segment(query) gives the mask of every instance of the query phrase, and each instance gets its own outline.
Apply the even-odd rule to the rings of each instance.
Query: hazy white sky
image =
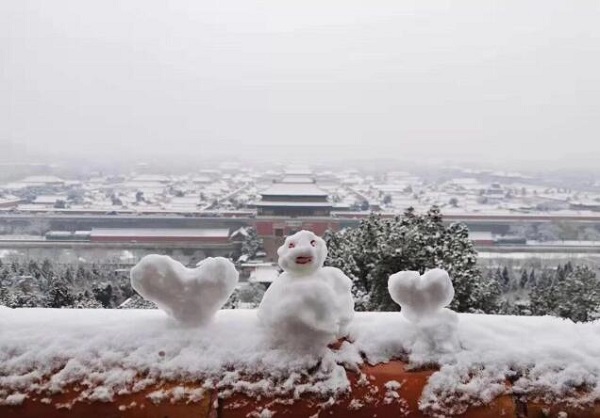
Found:
[[[158,1],[154,0],[0,1],[0,141],[9,148],[37,153],[99,154],[99,158],[156,154],[208,157],[223,154],[310,157],[320,153],[340,158],[369,157],[421,158],[427,155],[506,161],[524,160],[569,161],[575,164],[594,164],[600,155],[600,1],[512,0],[409,1],[245,0]]]

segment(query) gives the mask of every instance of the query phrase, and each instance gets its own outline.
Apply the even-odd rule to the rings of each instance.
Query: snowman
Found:
[[[323,239],[309,231],[302,230],[286,238],[284,244],[278,249],[279,265],[283,271],[266,292],[258,309],[258,315],[260,322],[273,344],[298,349],[310,350],[323,347],[347,334],[347,328],[354,315],[354,303],[351,292],[352,281],[340,270],[336,268],[323,266],[327,253],[326,245]]]

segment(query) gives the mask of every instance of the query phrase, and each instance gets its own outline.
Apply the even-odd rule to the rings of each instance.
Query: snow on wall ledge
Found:
[[[587,404],[600,401],[600,322],[578,323],[551,317],[520,317],[459,314],[458,331],[461,348],[454,353],[432,352],[411,357],[413,346],[418,340],[418,330],[398,313],[357,313],[349,328],[349,338],[337,348],[324,348],[321,353],[301,354],[272,348],[267,344],[255,310],[219,311],[211,324],[203,328],[183,328],[157,310],[94,310],[10,309],[0,308],[0,404],[20,404],[31,394],[57,394],[76,383],[83,387],[78,400],[110,401],[116,394],[136,392],[158,381],[203,381],[206,388],[217,389],[220,396],[225,397],[237,392],[252,396],[285,396],[293,399],[308,394],[334,399],[350,392],[348,375],[360,372],[364,362],[375,365],[398,357],[418,367],[426,363],[438,365],[421,396],[419,408],[428,413],[460,412],[465,405],[484,404],[501,395],[511,392],[533,397],[542,396],[549,400],[572,401]]]

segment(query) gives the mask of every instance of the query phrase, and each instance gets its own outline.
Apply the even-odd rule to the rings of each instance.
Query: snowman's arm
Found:
[[[351,290],[352,286],[352,280],[343,273],[340,269],[332,267],[324,267],[322,270],[323,275],[335,293],[338,307],[340,330],[340,336],[346,335],[347,327],[354,315],[354,301]]]
[[[259,305],[258,310],[258,317],[261,322],[269,321],[273,311],[278,303],[285,294],[283,284],[288,281],[288,275],[284,272],[279,275],[271,284],[265,292]]]
[[[347,276],[339,269],[334,267],[323,267],[322,271],[327,280],[333,288],[336,294],[343,294],[351,291],[352,285],[352,280]]]

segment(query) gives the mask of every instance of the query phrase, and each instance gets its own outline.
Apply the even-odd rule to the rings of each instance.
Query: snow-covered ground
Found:
[[[415,357],[410,355],[418,338],[418,330],[398,313],[357,313],[349,328],[349,342],[344,342],[338,351],[326,348],[317,354],[302,354],[269,347],[254,310],[221,310],[208,326],[193,329],[180,327],[159,310],[93,310],[9,309],[0,307],[0,402],[14,402],[34,392],[57,393],[74,381],[88,388],[81,392],[80,399],[110,400],[114,394],[135,391],[160,380],[184,380],[200,379],[223,392],[237,391],[257,395],[298,396],[304,392],[328,396],[349,391],[348,373],[359,368],[364,361],[374,364],[397,358],[410,361],[415,366],[434,363],[441,367],[430,379],[421,399],[422,408],[435,409],[452,404],[486,402],[501,394],[513,391],[534,396],[540,394],[553,399],[577,399],[581,402],[600,401],[600,322],[578,323],[551,317],[518,317],[459,314],[458,329],[460,349],[454,353],[433,352]]]

